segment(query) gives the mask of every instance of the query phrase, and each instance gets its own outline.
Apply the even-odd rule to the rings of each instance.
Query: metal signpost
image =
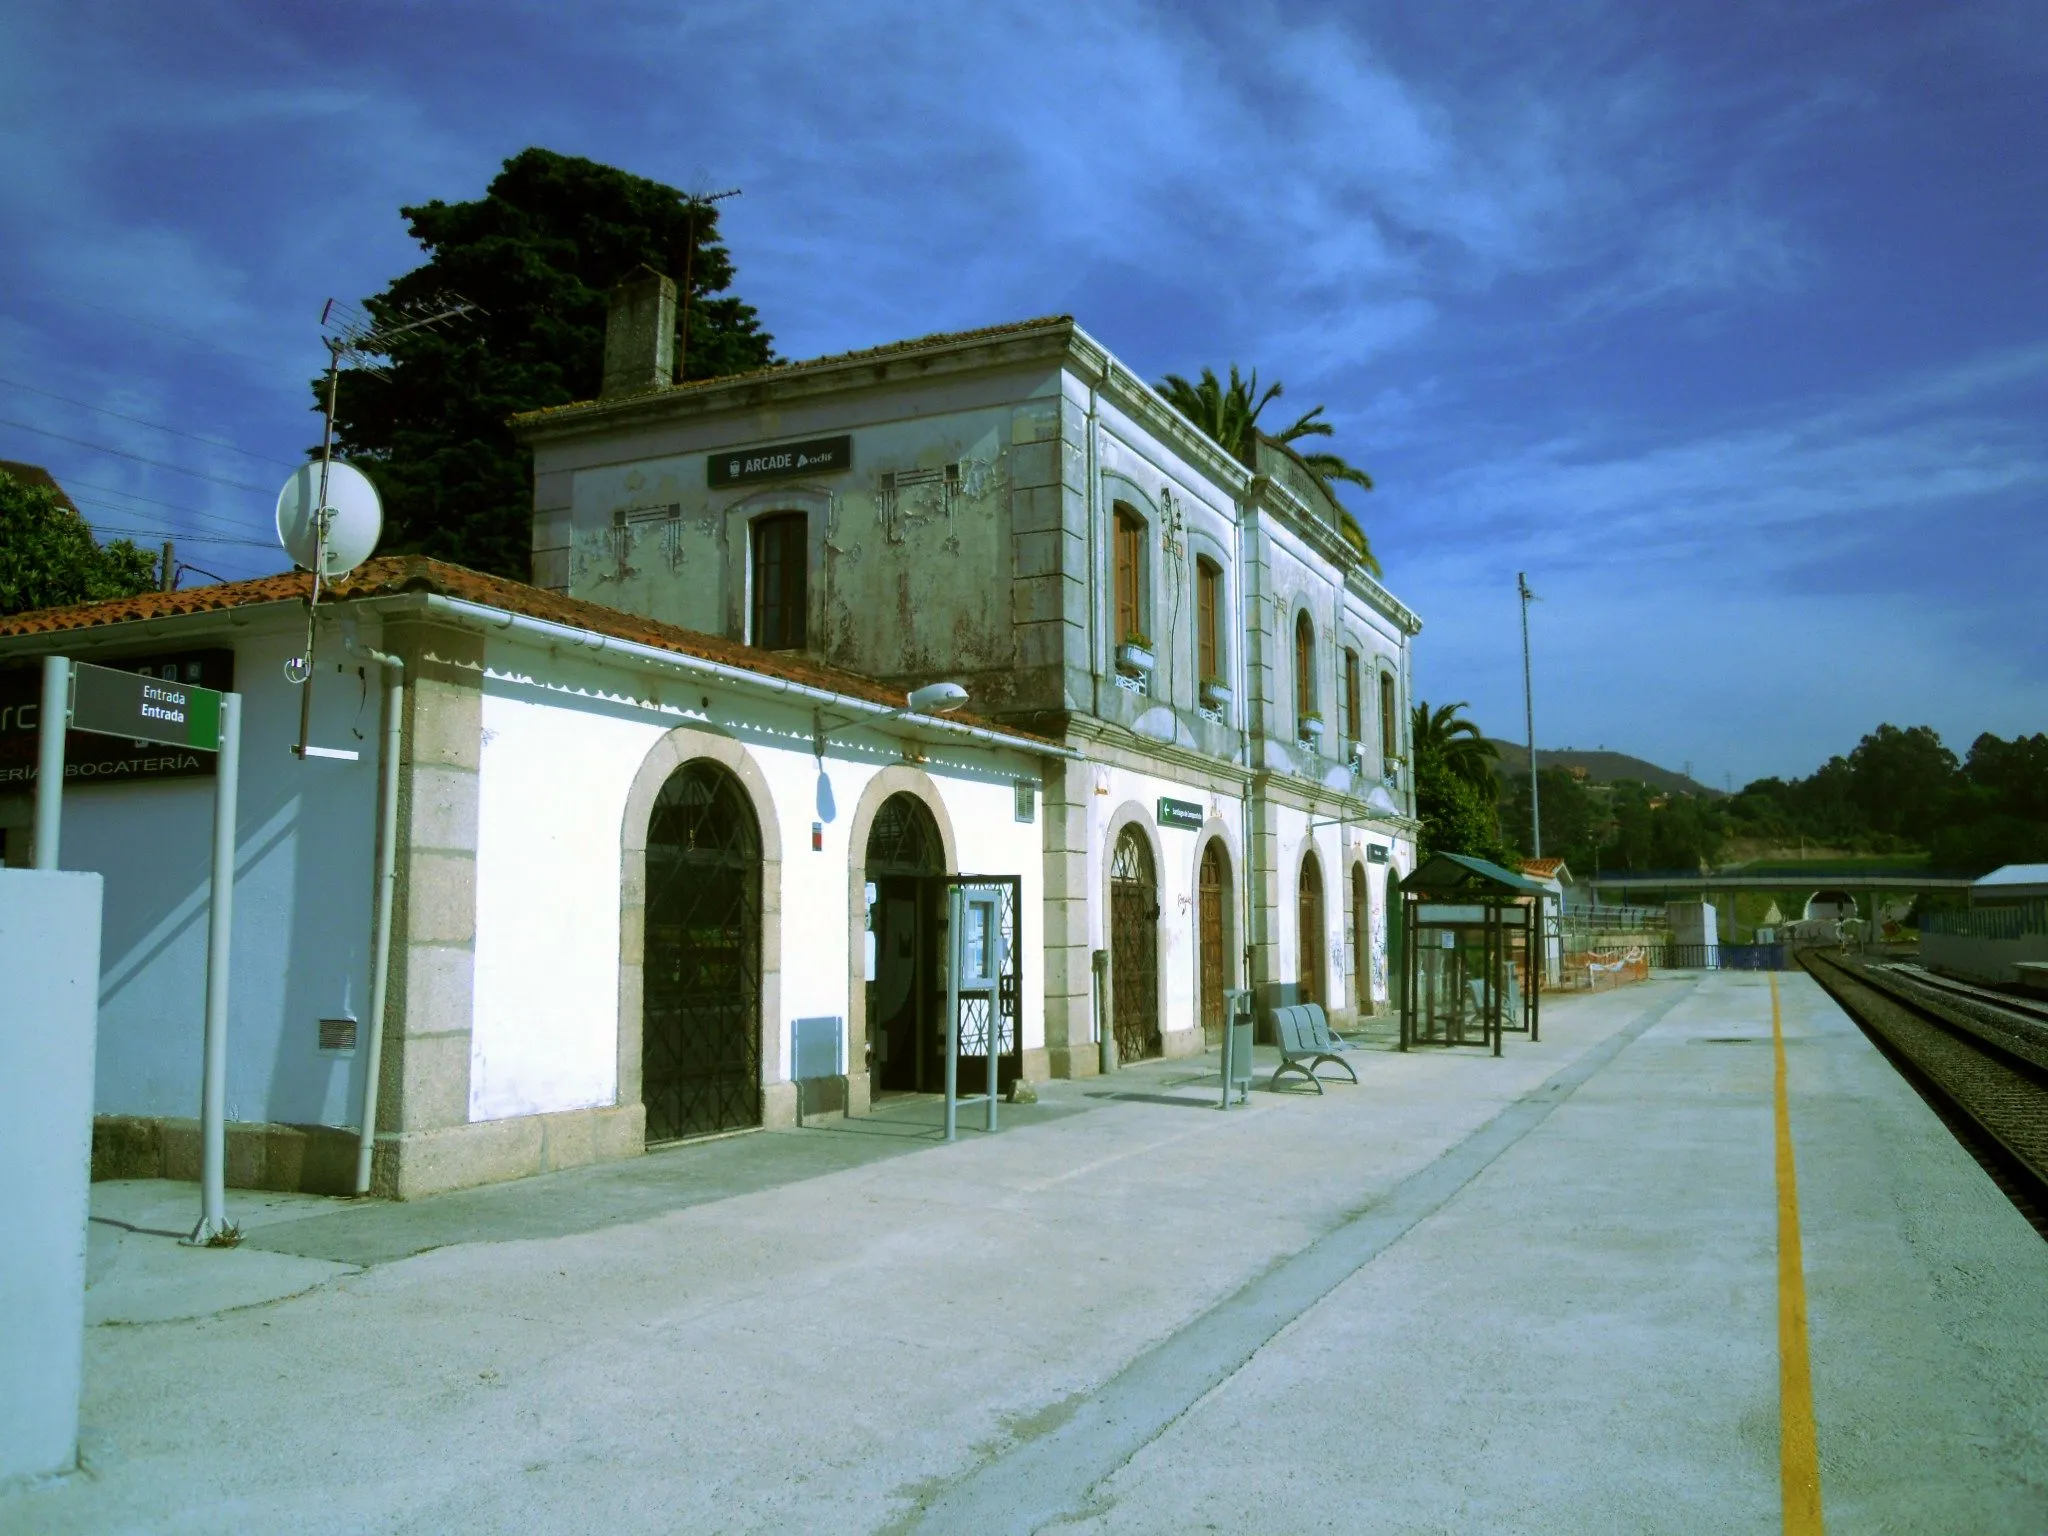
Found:
[[[1001,915],[1001,888],[962,883],[949,889],[944,1138],[949,1143],[957,1139],[957,1107],[976,1102],[973,1098],[962,1100],[958,1093],[958,1066],[960,1050],[960,1007],[963,994],[985,998],[987,1070],[985,1085],[985,1132],[998,1130],[1002,1017],[999,988],[1005,960]]]
[[[217,753],[208,936],[202,1083],[201,1216],[188,1241],[206,1244],[227,1230],[224,1206],[226,1037],[239,758],[240,694],[49,656],[44,663],[35,818],[36,866],[54,871],[58,866],[66,729]]]

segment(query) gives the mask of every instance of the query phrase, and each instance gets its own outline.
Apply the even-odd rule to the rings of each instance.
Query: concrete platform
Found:
[[[765,1133],[618,1166],[528,1182],[487,1203],[266,1206],[242,1250],[198,1252],[143,1305],[164,1239],[118,1229],[87,1343],[87,1474],[0,1500],[0,1531],[762,1530],[1747,1531],[1780,1524],[1777,1295],[1769,977],[1709,974],[1546,1004],[1543,1042],[1509,1041],[1506,1055],[1368,1052],[1324,1097],[1256,1092],[1249,1110],[1218,1114],[1200,1059],[1143,1065],[1113,1079],[1059,1084],[998,1136],[933,1146],[920,1102],[884,1107],[894,1126]],[[1792,975],[1783,988],[1824,1510],[1835,1531],[2038,1532],[2048,1528],[2048,1249],[1824,994]],[[119,1220],[147,1229],[177,1187],[132,1186]]]

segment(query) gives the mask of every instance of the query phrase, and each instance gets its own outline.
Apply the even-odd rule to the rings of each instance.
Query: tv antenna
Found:
[[[297,469],[281,489],[277,505],[278,539],[297,567],[310,571],[312,580],[307,601],[307,636],[303,654],[285,662],[286,679],[302,689],[299,738],[292,751],[299,757],[356,757],[354,751],[314,748],[309,740],[316,643],[316,612],[323,582],[346,574],[370,555],[381,532],[381,502],[373,484],[360,470],[332,458],[339,374],[345,362],[388,381],[392,377],[386,362],[392,342],[403,335],[444,325],[478,308],[456,295],[441,295],[390,307],[382,320],[330,297],[321,313],[322,340],[329,352],[320,458]]]
[[[703,194],[691,193],[685,195],[686,215],[686,247],[681,299],[681,313],[677,336],[676,383],[688,382],[686,372],[691,275],[697,234],[695,216],[699,209],[710,210],[716,203],[741,195],[742,188],[734,188]]]

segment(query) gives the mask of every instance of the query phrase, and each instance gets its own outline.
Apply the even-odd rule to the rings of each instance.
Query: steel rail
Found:
[[[1810,950],[1799,954],[1800,963],[1849,1015],[1919,1093],[2038,1233],[2048,1239],[2048,1072],[2029,1047],[2041,1027],[2023,1016],[2013,1015],[2014,1035],[1988,1027],[1983,1019],[1952,1004],[1963,1001],[1920,991],[1834,956]]]

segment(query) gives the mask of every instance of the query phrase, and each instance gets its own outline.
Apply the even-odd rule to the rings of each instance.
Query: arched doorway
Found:
[[[757,1125],[761,1120],[760,1017],[762,878],[760,831],[749,797],[731,772],[700,758],[683,765],[666,780],[651,811],[647,838],[642,1021],[642,1091],[649,1143]]]
[[[1133,824],[1122,831],[1113,850],[1110,880],[1111,977],[1113,1030],[1119,1063],[1159,1056],[1163,1049],[1158,1013],[1157,926],[1159,911],[1154,861],[1143,832]]]
[[[917,795],[898,791],[879,806],[866,841],[864,869],[875,956],[872,978],[867,984],[866,1012],[872,1081],[877,1091],[913,1092],[935,1088],[944,1067],[937,1037],[943,1004],[938,995],[938,912],[935,876],[945,873],[944,845],[931,811]]]
[[[1354,864],[1351,871],[1352,939],[1355,1008],[1359,1017],[1365,1017],[1372,1012],[1372,960],[1369,893],[1367,877],[1363,865]]]
[[[1298,886],[1299,966],[1300,1002],[1328,1005],[1324,994],[1323,890],[1319,862],[1312,850],[1304,855]]]
[[[1205,844],[1199,867],[1198,892],[1199,1009],[1205,1042],[1220,1042],[1225,1021],[1225,991],[1229,972],[1226,915],[1229,910],[1229,869],[1221,838],[1213,837]]]

